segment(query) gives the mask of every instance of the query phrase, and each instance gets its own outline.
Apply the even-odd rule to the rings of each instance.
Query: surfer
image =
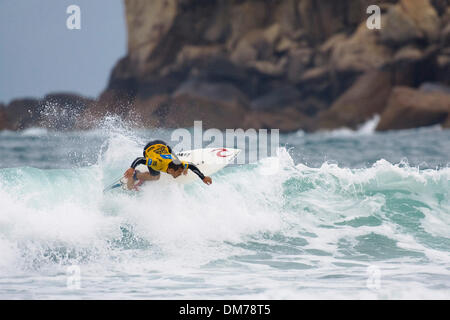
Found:
[[[156,140],[148,143],[144,148],[143,157],[139,157],[134,160],[130,167],[124,174],[125,178],[127,178],[127,188],[130,190],[136,188],[146,181],[159,180],[161,171],[170,174],[173,178],[177,178],[182,174],[186,175],[189,169],[197,175],[205,184],[210,185],[212,181],[211,177],[206,176],[192,163],[180,161],[177,156],[173,154],[171,149],[163,140]],[[141,164],[146,165],[149,172],[143,173],[135,170],[136,167]],[[140,181],[136,186],[135,181]]]

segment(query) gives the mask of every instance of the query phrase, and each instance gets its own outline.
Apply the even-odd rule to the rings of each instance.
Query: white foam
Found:
[[[33,128],[28,128],[21,131],[21,135],[24,136],[28,136],[35,137],[44,136],[48,134],[48,129],[40,127],[31,127]]]
[[[317,134],[334,137],[350,137],[370,135],[374,134],[377,126],[380,120],[380,115],[375,115],[364,123],[358,126],[359,127],[355,130],[345,127],[340,128],[328,131],[326,130],[320,130]]]

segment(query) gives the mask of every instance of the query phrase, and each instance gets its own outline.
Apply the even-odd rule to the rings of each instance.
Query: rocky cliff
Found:
[[[192,126],[194,120],[203,120],[204,127],[229,128],[279,128],[285,131],[301,129],[311,131],[323,128],[330,129],[344,126],[354,128],[377,114],[381,115],[379,130],[406,128],[441,123],[446,127],[450,122],[448,106],[450,79],[450,0],[283,0],[254,1],[250,0],[125,0],[126,16],[128,31],[128,54],[118,62],[112,71],[108,87],[97,100],[82,108],[73,125],[78,128],[89,128],[107,114],[117,114],[140,127],[160,126],[167,127]],[[381,30],[371,30],[366,27],[367,7],[376,3],[381,9]],[[409,113],[407,120],[403,117],[405,110],[417,110]]]
[[[0,104],[0,130],[6,129],[9,130],[20,130],[32,127],[43,127],[55,130],[70,130],[76,128],[76,121],[81,118],[87,108],[95,104],[95,100],[85,98],[69,93],[60,93],[56,94],[50,94],[41,99],[35,99],[29,98],[13,100],[7,107]]]

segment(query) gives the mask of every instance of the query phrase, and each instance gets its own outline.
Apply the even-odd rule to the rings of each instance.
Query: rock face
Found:
[[[112,73],[109,86],[93,109],[86,111],[95,118],[110,112],[117,113],[141,126],[191,126],[194,120],[203,120],[206,126],[221,128],[231,127],[258,128],[274,126],[286,131],[301,129],[308,130],[346,126],[353,128],[385,110],[393,86],[417,86],[426,81],[439,81],[439,69],[450,64],[445,55],[446,34],[440,25],[449,4],[421,0],[378,1],[382,9],[382,30],[369,30],[366,26],[367,8],[372,2],[363,0],[322,1],[302,0],[268,1],[175,0],[145,1],[125,0],[129,36],[128,55],[119,62]]]
[[[377,129],[381,131],[393,129],[407,129],[416,127],[427,126],[445,122],[450,117],[450,94],[435,91],[429,92],[403,87],[394,88],[390,97],[386,108],[382,114]]]
[[[4,108],[5,112],[5,117],[7,120],[6,126],[0,129],[18,130],[33,126],[37,121],[38,116],[36,110],[38,109],[39,101],[35,99],[19,99],[11,101],[9,105]]]
[[[0,129],[7,129],[8,127],[8,120],[6,115],[5,106],[2,104],[0,104]]]
[[[393,84],[392,75],[388,72],[376,70],[366,73],[359,77],[352,86],[333,103],[330,109],[323,112],[319,115],[319,128],[334,129],[340,127],[346,127],[355,128],[360,124],[370,119],[376,114],[380,114],[384,109],[391,92]]]
[[[420,40],[428,42],[432,42],[437,40],[439,36],[440,26],[440,22],[437,11],[431,4],[429,0],[400,0],[398,4],[390,8],[385,16],[384,23],[384,29],[381,33],[381,41],[397,46],[403,45],[416,40]]]
[[[69,93],[56,93],[47,95],[42,99],[17,99],[12,101],[8,106],[0,107],[0,130],[4,129],[15,130],[20,130],[36,126],[49,128],[57,130],[66,130],[73,129],[77,118],[95,101]]]
[[[61,127],[90,128],[106,115],[116,114],[138,127],[167,127],[192,126],[194,120],[203,120],[204,127],[227,128],[278,128],[285,132],[300,129],[311,131],[323,128],[355,127],[377,114],[384,113],[391,104],[391,94],[394,87],[405,86],[418,89],[424,82],[450,86],[450,3],[446,0],[262,0],[124,0],[128,33],[128,52],[112,70],[108,86],[95,102],[90,101],[77,107],[77,118],[69,117]],[[381,30],[370,30],[366,25],[368,5],[377,4],[381,9]],[[17,119],[12,115],[12,127],[21,127],[29,121],[43,121],[40,117]],[[396,126],[387,120],[380,130]]]

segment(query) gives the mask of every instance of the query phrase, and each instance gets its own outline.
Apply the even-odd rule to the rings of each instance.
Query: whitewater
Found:
[[[121,124],[83,132],[56,132],[37,128],[18,132],[0,131],[0,299],[450,299],[450,131],[436,127],[381,133],[374,133],[372,122],[356,131],[342,130],[313,133],[298,132],[281,135],[277,154],[253,163],[230,165],[213,176],[213,185],[207,186],[200,181],[186,185],[174,183],[148,183],[137,193],[118,192],[103,193],[103,188],[121,175],[150,139],[164,139],[170,143],[170,130],[132,130]],[[78,286],[72,286],[73,270],[77,272]]]

